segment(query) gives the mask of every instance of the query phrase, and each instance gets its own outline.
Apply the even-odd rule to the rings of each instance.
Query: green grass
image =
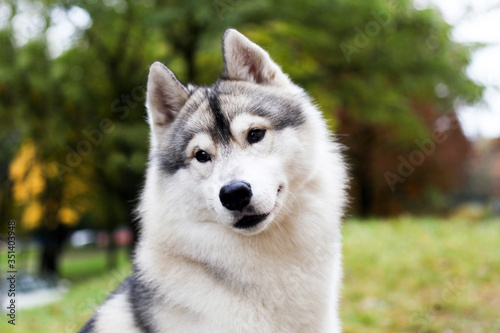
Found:
[[[127,249],[119,249],[117,258],[118,268],[110,273],[106,268],[106,253],[98,249],[86,249],[84,250],[70,250],[65,253],[61,261],[62,277],[72,282],[72,288],[61,301],[44,307],[16,312],[16,327],[7,324],[8,317],[3,314],[0,323],[0,332],[30,333],[47,332],[68,333],[77,332],[90,317],[99,304],[103,302],[111,291],[130,273],[130,266]]]
[[[396,221],[353,221],[346,223],[344,230],[344,262],[345,272],[342,311],[345,332],[385,332],[443,332],[466,333],[500,332],[500,221],[492,221],[476,224],[457,221],[440,222],[433,219],[404,219]]]
[[[61,263],[61,273],[63,278],[71,281],[72,282],[77,282],[86,280],[97,275],[105,273],[107,270],[107,259],[106,252],[100,249],[95,248],[80,250],[72,250],[66,251]],[[127,249],[123,248],[117,251],[117,266],[120,267],[127,265],[129,262],[129,254]]]
[[[345,272],[341,312],[345,333],[439,332],[468,333],[487,333],[500,332],[500,247],[500,220],[473,224],[459,221],[441,221],[434,219],[401,219],[386,221],[348,221],[344,227],[344,266]],[[120,269],[111,273],[101,274],[76,284],[61,302],[42,308],[18,312],[16,328],[9,327],[4,317],[0,323],[0,332],[22,332],[76,332],[91,315],[93,311],[128,273],[131,267],[121,259]],[[65,263],[68,274],[76,281],[74,273],[82,274],[90,267],[97,273],[104,267],[103,258],[89,255],[83,260],[68,259]]]

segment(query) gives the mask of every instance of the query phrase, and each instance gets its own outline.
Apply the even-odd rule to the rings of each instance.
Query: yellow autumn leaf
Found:
[[[12,192],[14,200],[18,203],[21,204],[29,201],[30,195],[29,190],[23,181],[18,181],[14,183],[12,187]]]
[[[32,141],[27,141],[22,145],[13,161],[11,163],[9,167],[9,176],[13,183],[12,190],[15,201],[21,205],[26,204],[34,200],[45,190],[46,184],[43,165],[36,161],[36,147]]]
[[[70,208],[61,208],[58,213],[58,217],[61,222],[68,225],[75,225],[79,218],[79,214],[74,210]]]
[[[34,144],[30,140],[22,145],[13,161],[11,163],[9,167],[9,171],[10,179],[14,181],[18,181],[22,180],[25,176],[28,170],[30,165],[33,161],[35,157],[36,149]]]
[[[41,165],[39,164],[34,164],[30,169],[24,179],[18,179],[14,181],[12,189],[14,199],[15,199],[18,204],[23,204],[28,202],[36,198],[40,194],[44,191],[46,184]]]
[[[43,207],[39,202],[35,201],[26,206],[22,216],[22,222],[25,228],[29,230],[33,229],[39,226],[42,220],[43,215],[44,211]]]
[[[32,196],[37,196],[38,194],[42,193],[45,188],[45,184],[46,184],[42,169],[42,166],[38,163],[31,168],[31,169],[28,175],[27,180],[30,191]]]

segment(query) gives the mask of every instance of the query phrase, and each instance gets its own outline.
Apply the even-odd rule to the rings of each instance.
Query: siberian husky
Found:
[[[346,172],[339,145],[332,140],[322,115],[305,92],[290,80],[264,50],[235,30],[228,29],[223,38],[224,75],[211,87],[183,86],[169,69],[157,61],[151,66],[147,86],[147,107],[151,136],[150,160],[140,206],[141,237],[134,257],[134,272],[104,303],[80,332],[104,333],[195,332],[250,332],[255,333],[298,332],[341,332],[338,304],[341,275],[341,217],[345,201]]]

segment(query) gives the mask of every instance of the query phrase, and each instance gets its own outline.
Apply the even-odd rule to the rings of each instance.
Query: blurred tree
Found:
[[[0,78],[2,112],[6,117],[6,122],[0,125],[10,138],[6,143],[12,144],[1,152],[19,148],[15,157],[9,154],[10,160],[9,183],[12,188],[12,197],[22,211],[19,232],[37,229],[47,230],[46,235],[58,229],[60,237],[53,238],[49,237],[43,244],[42,256],[44,260],[41,269],[43,274],[52,275],[57,273],[57,261],[65,234],[61,225],[75,225],[80,213],[85,210],[77,199],[77,194],[82,194],[84,187],[75,192],[70,190],[78,177],[74,177],[63,183],[58,179],[56,161],[63,157],[57,148],[67,139],[64,135],[71,132],[65,125],[71,123],[71,115],[74,105],[67,103],[60,83],[54,77],[54,62],[48,58],[45,40],[41,39],[32,40],[19,49],[15,45],[11,30],[6,30],[0,35],[3,40],[3,56],[0,64],[1,80]],[[66,102],[68,112],[57,113]]]
[[[255,40],[268,47],[277,60],[294,79],[306,87],[325,108],[326,114],[332,121],[332,126],[339,135],[338,139],[348,147],[347,153],[352,175],[352,212],[363,216],[396,214],[405,211],[424,211],[428,213],[442,207],[445,201],[437,199],[461,183],[470,147],[458,124],[446,134],[450,139],[434,143],[437,147],[406,178],[399,174],[400,157],[407,157],[421,149],[419,143],[431,138],[444,114],[455,120],[454,112],[457,106],[481,101],[483,88],[468,78],[465,73],[473,48],[453,42],[450,38],[451,28],[436,10],[415,10],[412,1],[319,1],[312,4],[297,0],[281,4],[280,18],[267,21],[263,26],[253,27],[248,33]]]
[[[461,194],[466,201],[493,205],[492,209],[496,214],[500,214],[500,138],[495,139],[483,139],[475,141],[473,148],[474,159],[471,160],[468,170],[468,178],[466,192]]]
[[[12,47],[8,47],[11,37],[11,32],[7,30],[0,30],[0,45],[4,45],[0,50],[0,78],[5,78],[0,80],[0,97],[2,102],[0,110],[1,117],[0,126],[0,152],[0,217],[1,221],[7,221],[13,217],[13,202],[11,192],[12,183],[9,178],[9,165],[16,152],[19,147],[20,136],[18,133],[19,131],[14,124],[14,118],[11,113],[6,111],[14,106],[15,101],[12,95],[9,91],[10,89],[7,83],[9,79],[8,75],[10,74],[6,67],[6,64],[13,64],[16,58],[16,55]],[[2,223],[0,232],[5,233],[7,224]]]
[[[277,1],[263,0],[245,2],[238,0],[172,1],[168,0],[146,1],[121,0],[113,1],[41,0],[28,2],[11,0],[6,5],[10,11],[0,37],[3,46],[0,57],[0,110],[3,119],[0,134],[6,144],[0,148],[0,168],[4,171],[11,160],[10,180],[2,179],[2,207],[11,207],[11,186],[15,192],[33,177],[45,186],[29,202],[16,199],[22,224],[31,227],[29,216],[39,216],[36,225],[48,228],[80,222],[83,226],[100,227],[112,232],[118,225],[130,223],[145,166],[148,140],[143,108],[147,69],[154,60],[162,60],[185,82],[208,84],[221,72],[220,38],[226,27],[235,27],[264,47],[292,78],[312,93],[339,134],[339,140],[348,146],[349,162],[352,166],[354,210],[361,215],[395,213],[418,206],[434,205],[440,193],[450,188],[458,177],[451,173],[441,176],[450,164],[457,166],[466,158],[467,144],[459,129],[455,129],[457,140],[448,139],[430,154],[411,176],[399,181],[399,156],[408,158],[422,140],[431,139],[438,120],[446,113],[453,113],[457,103],[472,103],[481,99],[482,89],[465,76],[464,72],[472,48],[450,41],[450,27],[435,10],[417,11],[409,0],[383,1],[324,0],[311,3],[304,0]],[[40,20],[38,31],[24,44],[16,41],[15,23],[24,6],[33,6]],[[51,53],[47,38],[61,20],[69,21],[73,34],[71,47],[60,55]],[[114,250],[110,247],[110,266],[114,261]],[[26,149],[34,153],[31,159],[26,158]],[[16,212],[2,210],[9,217]]]

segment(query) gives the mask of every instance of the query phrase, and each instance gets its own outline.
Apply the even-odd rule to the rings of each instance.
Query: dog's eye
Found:
[[[206,162],[210,161],[210,156],[206,151],[200,150],[195,154],[195,158],[196,158],[198,162],[202,163],[206,163]]]
[[[260,129],[256,128],[249,131],[247,138],[248,141],[251,145],[260,141],[264,138],[266,131],[265,129]]]

